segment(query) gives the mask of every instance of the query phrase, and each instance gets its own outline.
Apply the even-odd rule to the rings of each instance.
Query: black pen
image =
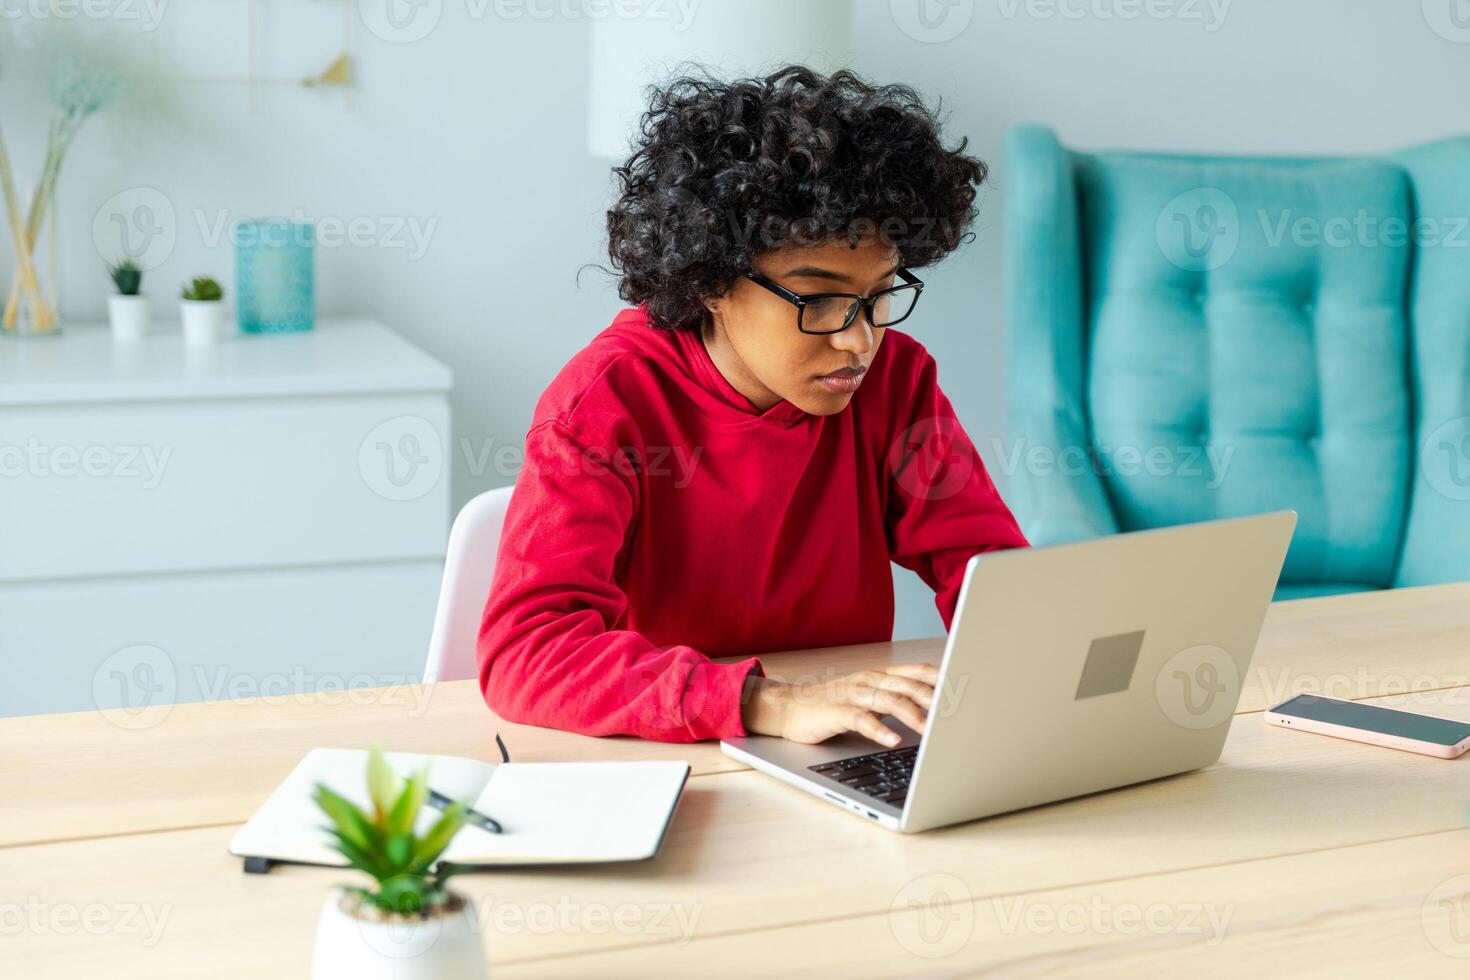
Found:
[[[467,807],[465,813],[468,824],[491,833],[499,834],[504,832],[502,826],[494,819],[476,810]],[[440,812],[446,811],[455,801],[442,794],[430,789],[427,800],[429,805]],[[510,762],[508,750],[501,736],[497,733],[494,738],[504,763]]]
[[[499,834],[503,832],[502,826],[492,818],[472,808],[465,808],[466,823],[491,833]],[[427,802],[429,806],[441,812],[445,812],[457,802],[441,793],[430,789],[428,793]]]

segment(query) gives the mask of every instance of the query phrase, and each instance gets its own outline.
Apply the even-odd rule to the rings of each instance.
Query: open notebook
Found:
[[[689,773],[689,764],[677,761],[602,763],[489,763],[459,757],[385,753],[386,761],[404,778],[428,763],[430,789],[464,802],[500,823],[504,832],[498,835],[469,825],[459,831],[441,859],[461,865],[518,865],[648,860],[657,852]],[[273,861],[346,867],[347,859],[331,848],[326,816],[311,798],[318,781],[364,808],[371,808],[366,783],[367,751],[319,748],[311,751],[230,841],[229,853],[247,859],[247,870],[263,870]],[[427,806],[420,812],[416,829],[422,834],[441,814]]]

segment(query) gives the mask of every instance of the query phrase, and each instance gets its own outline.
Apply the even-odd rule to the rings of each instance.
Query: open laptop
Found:
[[[851,733],[811,746],[763,735],[723,741],[725,754],[892,830],[916,832],[1202,768],[1218,760],[1297,519],[1294,511],[1122,534],[1068,545],[1010,550],[976,556],[969,562],[939,671],[939,682],[924,738],[888,716],[884,723],[905,737],[891,750]]]

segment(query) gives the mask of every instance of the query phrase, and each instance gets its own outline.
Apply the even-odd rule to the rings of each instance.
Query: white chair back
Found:
[[[477,495],[464,506],[453,523],[448,544],[443,578],[424,676],[425,682],[471,679],[478,675],[476,645],[484,609],[490,590],[503,523],[513,487],[493,489]]]

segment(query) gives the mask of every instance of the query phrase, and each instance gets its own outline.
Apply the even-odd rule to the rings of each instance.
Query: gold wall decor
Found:
[[[353,0],[317,0],[321,3],[336,3],[340,8],[340,52],[328,63],[301,75],[263,74],[259,69],[261,45],[262,4],[269,0],[246,0],[246,70],[243,75],[181,74],[177,80],[187,83],[238,85],[246,89],[249,108],[253,113],[258,107],[261,87],[296,87],[310,89],[336,90],[341,94],[345,108],[352,109],[355,74],[351,47]]]

